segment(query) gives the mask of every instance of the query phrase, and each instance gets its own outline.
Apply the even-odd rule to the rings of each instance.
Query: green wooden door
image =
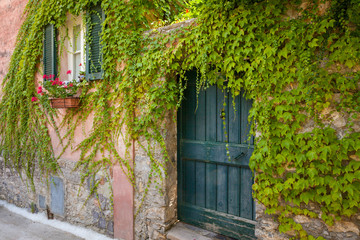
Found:
[[[252,173],[248,166],[250,157],[253,151],[253,138],[248,142],[249,125],[248,120],[248,114],[252,102],[240,96],[235,99],[235,112],[231,95],[223,92],[215,86],[212,86],[205,91],[200,92],[197,105],[196,87],[195,83],[196,73],[188,72],[189,82],[178,117],[178,144],[179,148],[178,175],[178,215],[180,220],[218,233],[238,239],[255,239],[254,234],[255,206],[252,197],[252,186],[253,180]],[[221,117],[221,112],[225,110],[226,120],[225,128],[228,134],[230,159],[227,155],[223,121]],[[222,106],[225,100],[226,106]]]

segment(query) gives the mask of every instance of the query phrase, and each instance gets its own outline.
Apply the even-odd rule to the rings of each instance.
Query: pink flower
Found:
[[[38,100],[36,97],[32,97],[31,101],[34,102]]]
[[[80,63],[79,66],[82,66],[82,63]]]
[[[48,79],[48,77],[45,73],[43,76],[43,79]]]
[[[64,85],[64,88],[67,88],[67,85]]]
[[[73,87],[73,83],[71,83],[70,82],[69,87]]]
[[[67,74],[71,74],[71,70],[69,70],[68,69]]]
[[[56,85],[56,82],[52,82],[52,85]]]
[[[39,86],[38,89],[37,93],[40,94],[42,93],[42,86]]]
[[[64,83],[60,81],[59,84],[60,85],[62,85]]]

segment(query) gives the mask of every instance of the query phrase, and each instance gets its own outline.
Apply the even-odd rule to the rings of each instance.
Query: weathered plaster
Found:
[[[19,30],[23,21],[22,14],[28,0],[0,0],[0,14],[1,18],[0,23],[0,81],[2,81],[5,76],[7,72],[10,61],[11,56],[14,49],[18,30]]]

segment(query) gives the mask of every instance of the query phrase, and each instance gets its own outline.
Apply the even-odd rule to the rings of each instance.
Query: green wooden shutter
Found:
[[[44,35],[44,43],[43,56],[44,74],[49,75],[57,75],[57,59],[56,54],[57,56],[56,45],[56,31],[54,25],[50,24],[49,24],[45,26]]]
[[[88,80],[102,79],[103,72],[102,65],[102,55],[101,38],[102,24],[104,20],[104,14],[100,5],[91,8],[87,15],[87,31],[86,54],[86,76]]]

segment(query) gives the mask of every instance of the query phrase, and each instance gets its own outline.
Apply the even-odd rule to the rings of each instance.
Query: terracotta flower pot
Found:
[[[54,98],[50,99],[51,103],[51,107],[54,108],[76,108],[80,106],[80,98],[78,97],[70,97],[66,98]]]

